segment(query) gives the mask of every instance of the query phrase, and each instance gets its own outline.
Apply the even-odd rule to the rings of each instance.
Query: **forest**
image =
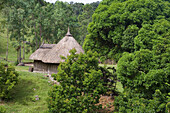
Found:
[[[62,113],[148,113],[170,113],[170,0],[104,0],[86,4],[80,3],[56,1],[55,3],[50,3],[43,0],[1,0],[0,3],[0,113]],[[68,26],[72,35],[75,39],[83,48],[85,53],[76,54],[76,50],[72,49],[67,57],[60,57],[66,61],[59,64],[57,71],[59,73],[50,75],[60,84],[58,85],[50,81],[46,74],[40,73],[34,73],[28,72],[30,66],[16,66],[25,62],[35,62],[28,57],[43,44],[56,44],[64,37],[67,32]],[[103,97],[106,102],[102,102]]]

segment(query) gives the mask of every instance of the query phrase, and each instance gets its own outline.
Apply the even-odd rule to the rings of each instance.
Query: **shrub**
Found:
[[[133,90],[129,89],[125,89],[124,93],[116,97],[115,98],[114,107],[115,105],[115,111],[118,111],[120,113],[130,113],[128,112],[135,113],[139,113],[137,112],[144,113],[168,113],[169,107],[168,109],[168,105],[170,100],[170,95],[163,94],[160,90],[156,90],[155,93],[152,94],[152,98],[144,98],[138,93],[137,93]]]
[[[4,106],[0,106],[0,113],[6,113],[6,110]]]
[[[65,113],[72,113],[85,113],[94,111],[99,108],[101,108],[101,105],[95,105],[100,102],[99,101],[100,95],[106,92],[107,88],[104,85],[102,77],[103,77],[103,74],[101,70],[98,65],[97,53],[87,52],[87,54],[75,54],[76,50],[74,49],[70,51],[71,56],[70,54],[65,61],[59,65],[58,69],[58,73],[53,75],[53,77],[61,84],[59,85],[55,85],[52,89],[49,94],[48,104],[49,112],[52,113],[56,112]]]
[[[169,110],[168,105],[169,107],[170,96],[170,92],[169,94],[170,88],[170,81],[169,77],[170,73],[170,66],[168,60],[167,60],[169,56],[166,52],[166,51],[159,54],[156,52],[148,50],[142,50],[132,53],[125,53],[118,63],[117,72],[118,77],[122,83],[124,87],[124,93],[115,98],[115,110],[121,112],[125,113],[128,112],[135,112],[133,113],[139,112],[143,113],[150,112],[159,112],[164,113],[168,111]],[[160,64],[161,61],[164,64]],[[165,57],[160,57],[160,56],[164,56]]]
[[[10,90],[17,84],[18,78],[18,74],[15,70],[14,67],[9,66],[9,67],[6,68],[4,65],[4,64],[1,63],[0,66],[0,84],[1,82],[0,87],[0,98],[5,99],[9,99],[10,97]]]
[[[96,51],[99,53],[100,57],[105,56],[109,59],[113,59],[117,62],[121,57],[124,51],[125,52],[133,52],[136,50],[145,49],[149,49],[151,50],[153,45],[154,45],[153,41],[159,37],[165,37],[169,38],[170,28],[170,11],[169,13],[170,8],[170,4],[169,0],[114,0],[102,0],[92,17],[92,22],[90,23],[89,24],[87,29],[89,34],[86,37],[83,46],[85,52],[89,50]],[[162,45],[164,44],[163,42]]]

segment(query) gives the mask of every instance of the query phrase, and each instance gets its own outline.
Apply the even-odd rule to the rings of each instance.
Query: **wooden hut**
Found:
[[[59,57],[61,56],[65,56],[66,58],[68,54],[69,56],[69,51],[74,48],[77,50],[76,54],[80,53],[84,53],[83,49],[82,48],[69,32],[69,28],[68,31],[64,38],[57,43],[59,44],[44,44],[38,49],[30,56],[30,59],[34,60],[34,72],[39,72],[52,74],[50,73],[57,73],[57,68],[61,61],[62,62],[64,61]]]

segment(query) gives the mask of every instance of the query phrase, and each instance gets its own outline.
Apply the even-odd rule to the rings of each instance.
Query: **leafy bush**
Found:
[[[138,35],[135,39],[135,49],[138,50],[133,53],[124,53],[122,58],[119,60],[117,69],[117,73],[118,77],[121,81],[125,89],[123,94],[115,98],[115,109],[120,112],[139,112],[139,111],[143,113],[146,112],[159,112],[163,113],[167,112],[168,113],[170,109],[169,105],[170,97],[170,81],[169,77],[170,73],[170,41],[169,34],[170,22],[164,19],[159,19],[161,20],[155,20],[155,23],[153,25],[147,24],[143,24],[143,28],[139,30]]]
[[[6,110],[4,106],[0,106],[0,113],[6,113]]]
[[[154,49],[152,50],[154,51],[147,50],[147,49],[134,52],[135,53],[124,53],[123,57],[119,60],[117,69],[117,73],[118,77],[121,81],[125,89],[123,94],[115,98],[115,109],[120,112],[126,113],[127,112],[139,112],[139,111],[143,113],[148,112],[167,112],[169,109],[170,94],[169,92],[170,90],[170,78],[169,80],[170,70],[169,60],[170,53],[166,53],[170,50],[168,48],[164,48],[160,54],[158,50]],[[158,44],[153,46],[156,47],[160,43],[156,43]],[[164,45],[164,47],[168,46],[169,45]]]
[[[168,109],[168,104],[170,103],[168,103],[170,100],[170,94],[167,95],[163,94],[162,93],[160,90],[156,90],[154,94],[153,93],[152,98],[143,98],[139,93],[135,93],[133,90],[127,89],[126,90],[126,91],[122,94],[115,98],[115,104],[114,102],[115,107],[115,111],[119,111],[119,113],[130,113],[128,112],[135,113],[140,113],[138,112],[143,113],[168,113],[169,107]]]
[[[0,66],[0,84],[1,82],[0,87],[0,98],[5,99],[6,97],[6,99],[10,98],[10,90],[17,84],[18,78],[18,74],[15,70],[14,67],[9,66],[9,67],[6,68],[4,65],[4,64],[1,63]]]
[[[69,112],[76,113],[85,113],[94,111],[99,108],[101,108],[101,105],[95,105],[100,102],[99,101],[100,95],[106,92],[108,90],[107,89],[104,85],[103,78],[102,80],[103,74],[101,70],[98,65],[97,53],[87,52],[87,54],[75,54],[76,50],[74,49],[70,51],[70,57],[69,55],[65,61],[66,62],[61,63],[58,68],[58,73],[53,75],[53,76],[60,84],[53,87],[49,94],[48,104],[49,110],[50,113],[58,112],[63,113]]]
[[[89,24],[88,29],[88,33],[89,33],[86,37],[83,46],[84,50],[86,51],[90,50],[99,52],[100,57],[105,56],[110,59],[115,59],[113,60],[118,61],[121,57],[124,51],[125,52],[133,52],[136,50],[140,50],[140,48],[145,49],[152,49],[153,44],[154,46],[153,40],[159,37],[169,37],[170,29],[170,17],[170,6],[170,2],[166,0],[110,0],[103,0],[99,5],[92,17],[92,22]]]

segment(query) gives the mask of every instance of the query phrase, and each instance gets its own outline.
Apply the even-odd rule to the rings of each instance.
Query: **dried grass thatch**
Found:
[[[40,46],[40,48],[35,51],[29,58],[29,59],[36,60],[42,60],[43,57],[57,44],[44,44]]]
[[[69,55],[69,51],[74,48],[75,48],[77,52],[76,52],[77,54],[82,53],[84,53],[84,50],[82,48],[74,38],[69,34],[69,35],[67,34],[62,40],[61,39],[57,45],[56,45],[43,57],[42,62],[49,63],[59,63],[65,61],[61,59],[60,56],[68,57],[66,56]]]
[[[60,40],[58,44],[45,44],[33,53],[30,57],[30,59],[35,60],[40,60],[45,63],[59,63],[65,61],[60,58],[60,56],[68,57],[66,56],[70,54],[69,51],[74,48],[75,48],[77,52],[76,52],[77,54],[82,53],[84,53],[84,51],[80,45],[78,43],[72,36],[69,31],[69,28],[68,31],[65,37],[61,40]]]

